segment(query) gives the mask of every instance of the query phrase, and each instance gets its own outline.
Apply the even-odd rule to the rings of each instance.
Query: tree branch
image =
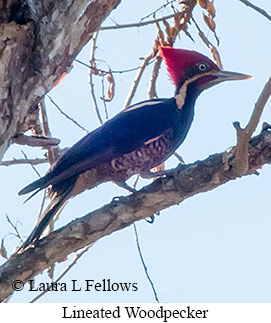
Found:
[[[138,192],[111,202],[103,207],[80,218],[75,220],[41,240],[36,248],[31,248],[20,254],[14,255],[4,264],[0,268],[0,300],[2,301],[13,293],[12,282],[18,280],[26,282],[56,262],[62,260],[69,254],[86,246],[111,233],[126,227],[137,221],[147,217],[170,206],[175,205],[196,194],[209,191],[237,177],[233,169],[235,147],[221,153],[210,156],[205,160],[196,162],[190,165],[180,165],[165,177],[158,179]],[[248,152],[249,167],[245,175],[253,174],[264,165],[271,162],[271,129],[265,129],[262,133],[251,140]]]
[[[51,96],[47,94],[46,96],[47,96],[50,101],[62,115],[73,123],[79,128],[85,132],[87,135],[88,131],[86,128],[85,128],[69,115],[62,110],[59,105],[55,102]]]
[[[44,148],[53,146],[57,146],[60,142],[61,141],[57,138],[48,137],[42,136],[28,136],[21,134],[13,138],[12,139],[12,143],[15,143],[19,145],[25,145],[33,147],[42,147]]]
[[[255,105],[253,112],[249,121],[246,127],[242,129],[239,122],[234,122],[233,124],[236,130],[237,134],[237,145],[235,151],[235,162],[233,166],[234,170],[238,176],[246,173],[248,168],[248,145],[252,135],[256,128],[258,124],[263,111],[265,105],[269,98],[271,94],[271,76],[270,76],[263,89]]]
[[[46,163],[49,161],[45,158],[36,158],[34,159],[16,159],[4,161],[0,162],[0,166],[7,166],[23,164],[29,164],[36,165]]]
[[[264,10],[258,7],[252,3],[246,0],[238,0],[247,6],[253,9],[261,14],[266,18],[271,21],[271,16]]]
[[[148,65],[151,60],[154,57],[153,52],[146,57],[144,59],[141,66],[140,67],[134,81],[129,93],[124,104],[123,109],[126,109],[129,105],[130,107],[133,98],[136,92],[138,86],[145,69]]]
[[[162,57],[157,55],[156,60],[152,73],[149,84],[148,95],[149,99],[152,99],[157,98],[156,87],[156,83],[159,73],[160,68],[162,63]]]
[[[92,44],[90,58],[89,80],[89,82],[92,100],[97,117],[99,121],[100,125],[103,125],[103,121],[100,113],[97,101],[95,94],[94,86],[93,81],[93,76],[94,72],[97,72],[96,68],[95,57],[96,43],[98,35],[98,32],[95,32],[92,39]]]
[[[150,20],[143,22],[143,21],[136,23],[123,24],[121,25],[117,24],[112,26],[103,26],[98,30],[101,31],[106,31],[110,30],[123,29],[136,27],[140,27],[152,24],[154,24],[157,22],[162,21],[173,18],[179,13],[174,13],[167,16],[155,19]]]

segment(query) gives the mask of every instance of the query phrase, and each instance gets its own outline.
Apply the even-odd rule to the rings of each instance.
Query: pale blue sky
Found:
[[[160,301],[167,302],[271,302],[271,271],[270,248],[271,243],[270,182],[270,166],[265,166],[260,172],[260,176],[250,176],[230,182],[211,192],[200,194],[179,205],[163,211],[152,226],[141,220],[137,225],[142,252]],[[197,102],[194,122],[185,142],[178,151],[187,163],[206,158],[210,154],[222,151],[235,144],[235,132],[231,122],[238,120],[243,126],[247,122],[259,94],[271,70],[270,60],[271,46],[270,38],[271,22],[236,0],[221,1],[215,0],[217,31],[221,43],[219,47],[224,69],[254,75],[254,80],[224,83],[203,93]],[[99,283],[102,279],[109,279],[113,282],[136,282],[138,287],[137,292],[61,292],[49,293],[39,301],[44,302],[153,302],[154,298],[137,253],[133,228],[129,227],[98,241],[69,273],[61,280],[69,285],[72,279],[77,279],[81,285],[85,279],[92,279]],[[13,222],[20,221],[19,229],[25,237],[31,231],[38,213],[42,193],[23,205],[24,198],[16,196],[19,189],[35,179],[36,175],[30,166],[0,167],[0,175],[3,183],[1,197],[0,238],[12,230],[6,221],[5,214],[9,215]],[[97,57],[106,61],[114,71],[126,69],[140,65],[139,58],[150,53],[156,33],[155,25],[146,27],[102,32],[98,40]],[[63,110],[90,131],[99,125],[93,108],[89,90],[87,69],[74,61],[74,68],[50,94]],[[69,202],[56,225],[58,227],[109,202],[117,195],[128,195],[125,191],[112,184],[104,184],[98,188],[84,193]],[[136,22],[159,6],[163,1],[124,0],[108,19],[105,24]],[[85,134],[62,115],[47,101],[50,124],[53,135],[61,139],[61,147],[70,146]],[[116,97],[108,106],[109,117],[115,115],[122,107],[136,72],[116,75]],[[210,57],[208,49],[200,40],[194,27],[190,25],[189,30],[195,40],[195,44],[182,33],[175,46],[199,51]],[[158,82],[158,93],[161,98],[173,95],[173,87],[163,65]],[[22,149],[31,157],[43,156],[43,152],[38,149],[31,149],[13,145],[6,154],[5,159],[20,158]],[[147,98],[148,80],[153,67],[149,67],[133,102],[137,102]],[[27,292],[28,287],[23,291],[15,293],[11,302],[27,302],[36,295],[32,292]],[[88,44],[77,57],[88,64],[90,48]],[[267,103],[262,120],[271,123],[271,102]],[[271,3],[266,0],[253,2],[271,13]],[[5,240],[9,253],[16,245],[17,241],[10,237]],[[172,158],[165,164],[168,168],[177,165],[177,158]],[[67,266],[68,262],[57,265],[56,276]],[[46,275],[38,275],[37,282],[48,282]],[[202,21],[200,25],[214,43],[215,42]],[[37,167],[42,175],[47,171],[47,165]],[[194,15],[201,21],[201,10],[197,9]],[[99,96],[100,82],[98,78],[95,87]],[[170,14],[165,10],[164,15]]]

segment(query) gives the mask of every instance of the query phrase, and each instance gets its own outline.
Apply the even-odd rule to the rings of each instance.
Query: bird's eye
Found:
[[[200,63],[198,66],[199,70],[202,72],[206,71],[208,67],[208,65],[204,63]]]

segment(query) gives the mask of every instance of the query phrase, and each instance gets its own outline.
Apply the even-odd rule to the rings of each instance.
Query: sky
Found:
[[[152,225],[143,220],[136,223],[142,253],[160,302],[271,302],[271,268],[270,247],[271,243],[270,182],[271,166],[264,166],[259,172],[259,176],[247,176],[227,183],[210,192],[198,194],[178,205],[162,211]],[[223,151],[236,144],[236,135],[232,123],[237,120],[245,127],[256,101],[271,71],[270,64],[271,44],[270,40],[271,22],[237,0],[220,1],[215,0],[217,33],[220,40],[218,49],[222,59],[224,69],[254,75],[254,80],[224,83],[204,92],[197,101],[194,122],[185,141],[177,151],[187,163],[207,158],[211,154]],[[137,250],[133,225],[96,242],[61,281],[67,284],[68,291],[48,293],[37,302],[151,302],[155,302],[154,294],[144,272]],[[17,192],[28,183],[36,179],[37,175],[29,165],[0,167],[1,188],[0,239],[13,230],[6,220],[6,213],[13,223],[17,223],[20,233],[26,237],[33,228],[42,198],[41,193],[23,205],[25,197],[18,197]],[[144,27],[101,32],[98,37],[96,55],[100,61],[98,67],[106,69],[108,64],[112,70],[126,70],[140,65],[140,58],[150,54],[157,31],[154,25]],[[88,81],[88,68],[74,61],[72,70],[50,94],[53,99],[64,111],[90,131],[99,126],[92,103]],[[127,195],[126,191],[108,182],[71,200],[65,208],[56,224],[58,228],[77,218],[110,202],[114,196]],[[162,5],[163,1],[124,0],[111,14],[103,25],[122,24],[136,22]],[[53,136],[61,139],[61,148],[68,147],[84,136],[84,132],[60,114],[51,102],[46,98],[50,126]],[[82,291],[78,292],[69,290],[73,279],[83,287],[87,279],[100,284],[104,278],[112,283],[137,283],[137,291],[124,292]],[[121,110],[135,76],[136,72],[114,74],[116,85],[116,94],[112,102],[107,105],[108,113],[110,118]],[[173,47],[196,50],[210,57],[210,52],[197,35],[195,27],[191,25],[189,31],[196,42],[193,42],[181,32]],[[4,159],[22,158],[22,149],[30,158],[43,157],[44,153],[41,149],[13,145],[7,152]],[[174,89],[163,64],[156,88],[159,97],[171,97]],[[132,103],[147,99],[148,81],[153,68],[149,65]],[[23,291],[15,293],[9,302],[28,302],[38,294],[25,287]],[[202,10],[198,7],[194,14],[198,22],[211,41],[215,43],[213,36],[202,20]],[[10,256],[18,241],[10,234],[4,241]],[[90,43],[77,55],[80,61],[89,63]],[[271,123],[271,100],[265,107],[260,124],[265,121]],[[74,254],[65,261],[55,268],[55,278],[59,275],[73,258]],[[258,0],[253,2],[271,13],[271,2]],[[50,281],[46,273],[36,277],[36,284]],[[101,80],[96,76],[94,85],[99,98],[101,91]],[[166,168],[177,166],[177,159],[173,157],[166,162]],[[48,165],[41,165],[37,167],[41,175],[46,173]],[[165,8],[160,14],[167,15],[172,12]],[[104,107],[100,103],[100,110],[105,121]],[[149,181],[142,181],[140,185],[146,185]],[[4,263],[4,259],[0,259],[0,264]]]

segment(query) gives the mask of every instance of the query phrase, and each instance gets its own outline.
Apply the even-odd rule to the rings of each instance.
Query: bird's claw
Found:
[[[262,128],[261,133],[262,133],[268,130],[271,130],[271,125],[269,123],[265,122],[264,122],[262,126]]]
[[[147,218],[145,218],[145,221],[150,224],[153,224],[155,219],[155,216],[153,215],[149,217],[150,219],[150,220]]]
[[[145,221],[149,223],[149,224],[153,224],[155,219],[155,215],[158,216],[160,215],[160,211],[157,212],[151,216],[150,215],[150,219],[149,221],[146,217],[145,220]]]

